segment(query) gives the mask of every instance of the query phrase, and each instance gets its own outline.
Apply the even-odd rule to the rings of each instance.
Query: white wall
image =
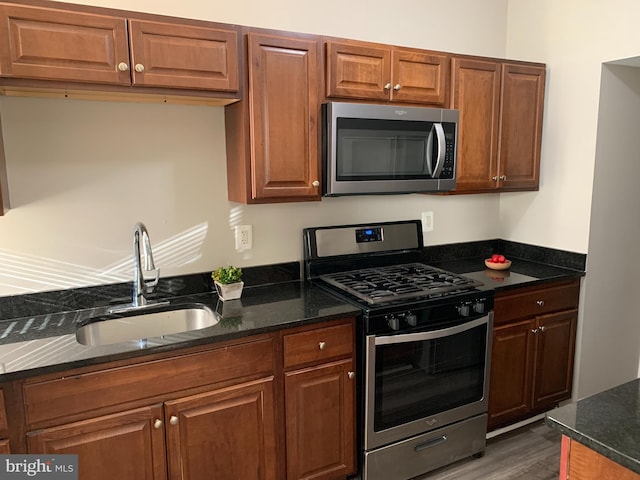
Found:
[[[221,264],[257,265],[302,259],[301,228],[315,225],[417,218],[424,209],[435,212],[435,231],[425,239],[427,245],[501,237],[498,225],[499,195],[446,197],[419,195],[325,199],[321,202],[255,206],[244,206],[227,201],[223,108],[68,100],[0,97],[0,112],[3,127],[12,209],[0,222],[0,296],[12,294],[129,280],[132,276],[131,235],[134,223],[141,219],[150,231],[156,263],[165,275],[208,271]],[[114,0],[106,3],[102,0],[90,3],[116,8],[339,36],[441,50],[502,57],[505,52],[507,0],[438,2],[434,1],[400,0],[391,6],[386,2],[302,2],[287,0],[266,3],[242,1],[236,2]],[[241,223],[254,225],[254,249],[241,253],[234,252],[231,226]],[[456,21],[426,21],[430,19],[452,19]]]
[[[640,3],[634,0],[616,0],[608,2],[571,0],[545,0],[534,2],[523,0],[509,0],[507,56],[541,58],[548,66],[547,90],[542,149],[541,188],[539,194],[501,196],[500,219],[502,228],[510,239],[584,252],[588,255],[587,275],[583,283],[577,344],[575,397],[581,398],[638,376],[640,349],[640,333],[635,296],[640,289],[637,273],[638,260],[635,250],[640,230],[636,212],[640,201],[640,192],[638,188],[640,145],[637,133],[640,111],[637,71],[610,70],[602,67],[604,62],[640,56],[640,45],[637,39],[637,19],[640,15]]]

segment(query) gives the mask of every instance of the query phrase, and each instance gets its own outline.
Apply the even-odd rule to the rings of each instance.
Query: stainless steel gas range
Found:
[[[362,480],[406,480],[472,455],[483,455],[486,443],[488,378],[493,318],[493,291],[482,291],[480,282],[424,264],[420,261],[423,242],[420,220],[308,228],[304,230],[305,278],[362,308],[362,320],[358,325],[358,362],[359,368],[358,425],[359,462]]]

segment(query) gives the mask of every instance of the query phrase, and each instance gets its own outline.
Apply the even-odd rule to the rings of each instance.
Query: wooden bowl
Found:
[[[510,268],[512,262],[506,259],[504,263],[499,263],[491,262],[491,259],[485,259],[485,264],[487,268],[494,270],[506,270]]]

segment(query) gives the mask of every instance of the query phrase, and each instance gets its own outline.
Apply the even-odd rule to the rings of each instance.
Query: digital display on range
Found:
[[[373,228],[365,228],[356,230],[356,243],[375,242],[381,242],[383,239],[383,231],[381,227],[377,227]]]

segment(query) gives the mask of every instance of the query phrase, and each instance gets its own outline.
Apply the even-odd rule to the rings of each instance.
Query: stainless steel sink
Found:
[[[199,304],[184,305],[147,308],[131,311],[121,314],[113,314],[90,319],[76,330],[76,338],[79,343],[90,346],[108,345],[122,342],[139,340],[201,329],[217,324],[218,320],[213,311],[205,305]]]

